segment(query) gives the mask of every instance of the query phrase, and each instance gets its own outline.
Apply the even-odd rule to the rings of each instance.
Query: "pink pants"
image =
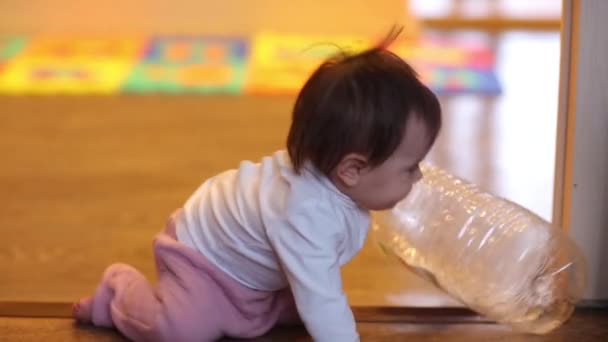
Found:
[[[175,236],[175,226],[172,218],[164,230],[154,238],[154,250],[158,275],[158,285],[152,286],[142,274],[131,266],[123,264],[114,264],[108,267],[92,299],[91,313],[93,325],[115,327],[132,340],[139,341],[209,341],[216,340],[224,336],[248,338],[262,335],[279,323],[295,323],[299,321],[291,293],[288,289],[275,292],[259,291],[245,287],[216,267],[198,252],[177,241]]]

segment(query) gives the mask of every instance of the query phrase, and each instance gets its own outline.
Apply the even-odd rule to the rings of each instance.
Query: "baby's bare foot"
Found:
[[[80,322],[86,323],[90,323],[92,321],[91,312],[92,302],[92,298],[88,297],[80,300],[79,302],[73,304],[72,311],[73,317]]]

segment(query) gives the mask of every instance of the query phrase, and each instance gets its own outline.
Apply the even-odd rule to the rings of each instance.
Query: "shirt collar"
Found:
[[[354,208],[359,208],[357,204],[347,195],[340,191],[332,181],[324,174],[314,166],[311,162],[307,161],[303,167],[303,171],[309,174],[325,188],[329,190],[338,200],[342,202],[349,207]]]

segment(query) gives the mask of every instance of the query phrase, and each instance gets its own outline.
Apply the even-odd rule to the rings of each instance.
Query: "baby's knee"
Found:
[[[211,319],[205,317],[192,316],[194,317],[173,317],[169,318],[161,317],[156,321],[156,326],[153,327],[154,334],[157,338],[158,341],[175,342],[173,341],[189,342],[214,341],[220,339],[223,335],[219,326],[206,322]]]

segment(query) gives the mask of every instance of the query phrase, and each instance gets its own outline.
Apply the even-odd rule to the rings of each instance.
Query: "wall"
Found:
[[[287,0],[226,0],[222,1],[182,0],[178,1],[160,0],[112,0],[96,1],[70,0],[1,0],[0,5],[0,34],[31,33],[58,33],[74,32],[115,34],[184,33],[223,33],[246,34],[261,29],[267,29],[308,33],[348,33],[381,34],[387,31],[392,24],[408,21],[408,29],[414,29],[415,25],[405,11],[407,0],[383,0],[379,1],[359,0]]]

